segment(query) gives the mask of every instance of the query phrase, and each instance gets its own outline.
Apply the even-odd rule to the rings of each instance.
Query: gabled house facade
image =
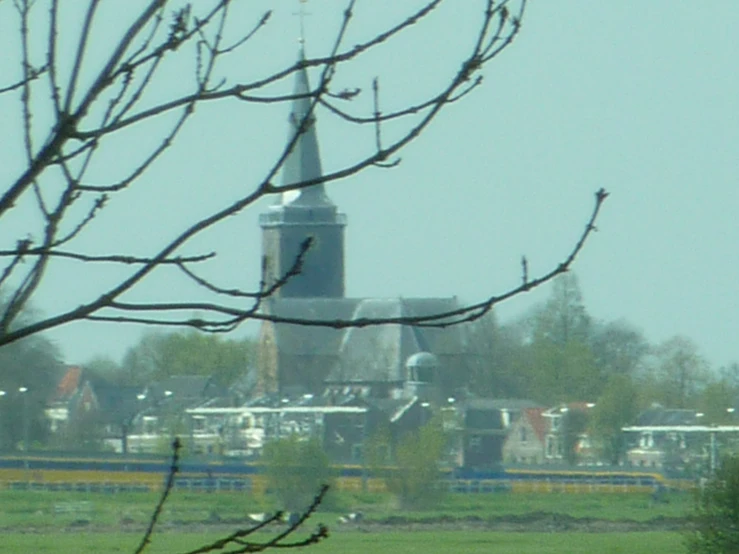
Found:
[[[52,436],[52,441],[67,449],[97,449],[104,448],[120,451],[125,451],[127,435],[140,406],[137,400],[138,388],[122,386],[109,382],[99,376],[86,372],[82,366],[70,366],[63,374],[45,411]]]
[[[505,463],[522,464],[542,464],[545,460],[546,443],[549,421],[543,417],[544,408],[525,408],[520,416],[510,427],[503,446],[503,459]]]
[[[580,413],[584,419],[594,404],[582,402],[572,402],[548,408],[531,408],[525,409],[521,418],[511,426],[504,448],[504,458],[507,463],[544,463],[561,464],[567,461],[565,423],[570,412]],[[588,435],[583,425],[574,438],[574,454],[578,462],[594,462],[594,452]]]

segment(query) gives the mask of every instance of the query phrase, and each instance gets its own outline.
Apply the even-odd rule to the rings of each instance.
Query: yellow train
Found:
[[[0,485],[17,489],[74,490],[95,492],[148,491],[161,489],[169,471],[169,462],[161,458],[84,457],[37,455],[24,455],[0,456]],[[632,493],[653,491],[657,488],[681,486],[656,472],[578,469],[574,470],[539,468],[502,468],[496,471],[448,470],[444,472],[444,482],[451,491],[462,493],[487,493],[499,491],[584,493],[592,492]],[[267,486],[260,464],[226,460],[222,461],[185,461],[181,464],[175,487],[195,491],[247,491],[262,492]],[[386,490],[386,477],[393,467],[370,472],[357,465],[336,466],[336,485],[339,490],[382,492]]]

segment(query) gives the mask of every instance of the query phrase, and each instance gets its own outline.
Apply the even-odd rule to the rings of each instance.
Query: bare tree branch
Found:
[[[169,469],[163,490],[159,500],[156,505],[145,531],[139,544],[134,552],[137,554],[141,554],[149,544],[155,527],[158,522],[162,511],[173,489],[176,476],[179,471],[179,458],[182,445],[179,438],[175,437],[172,443],[172,455]]]
[[[112,263],[130,265],[139,264],[147,264],[152,263],[152,258],[139,257],[126,255],[90,255],[74,252],[52,249],[44,249],[39,247],[31,248],[28,243],[20,242],[23,244],[14,250],[0,250],[0,257],[22,258],[26,256],[44,256],[70,259],[88,263]],[[211,259],[215,257],[215,252],[192,256],[178,256],[161,260],[157,263],[163,265],[175,265],[179,266],[187,264],[203,262]]]
[[[603,188],[595,194],[595,205],[582,234],[563,262],[547,272],[533,279],[528,278],[528,261],[524,265],[527,276],[522,284],[503,293],[489,297],[481,301],[452,310],[420,316],[405,316],[393,318],[313,319],[283,317],[268,313],[262,313],[255,309],[240,309],[236,307],[219,304],[203,303],[132,303],[114,302],[108,307],[125,312],[140,312],[138,316],[90,316],[85,318],[94,321],[124,323],[153,324],[166,326],[179,325],[187,326],[210,332],[228,332],[240,323],[248,319],[290,324],[327,327],[339,329],[353,327],[364,327],[383,324],[401,324],[422,327],[443,328],[479,319],[489,312],[497,304],[549,282],[557,276],[568,271],[585,245],[586,241],[597,228],[595,224],[608,194]],[[195,311],[229,316],[225,319],[213,320],[198,318],[169,319],[163,317],[157,318],[146,317],[142,314],[153,312],[159,314],[183,312],[191,313]]]
[[[259,15],[250,29],[239,36],[226,36],[226,24],[232,16],[232,0],[186,5],[175,10],[167,22],[167,0],[150,0],[119,33],[94,72],[88,65],[96,21],[102,18],[103,2],[87,0],[77,29],[60,28],[62,4],[55,0],[45,0],[49,15],[46,30],[33,25],[35,2],[17,0],[20,25],[22,81],[0,89],[7,99],[20,92],[27,168],[0,190],[0,219],[28,194],[32,194],[44,222],[35,230],[15,240],[15,247],[0,249],[0,284],[11,287],[0,322],[0,345],[74,321],[82,320],[189,326],[212,332],[229,331],[249,319],[340,328],[392,323],[442,327],[479,318],[499,302],[532,289],[568,269],[591,234],[606,193],[600,190],[585,232],[562,263],[534,280],[524,264],[521,286],[456,310],[422,317],[333,321],[280,318],[261,310],[263,301],[300,273],[310,242],[304,244],[290,268],[273,284],[262,282],[254,292],[208,280],[190,266],[210,260],[216,253],[184,256],[178,253],[188,242],[245,210],[265,196],[342,180],[373,166],[391,167],[400,162],[399,152],[423,133],[445,107],[460,100],[482,84],[482,69],[511,43],[520,31],[526,2],[483,0],[478,28],[471,46],[445,84],[419,100],[386,113],[381,112],[379,81],[374,80],[372,110],[368,115],[338,107],[337,100],[348,101],[360,94],[359,88],[331,92],[333,77],[342,64],[355,63],[364,53],[382,47],[414,25],[421,23],[445,1],[433,0],[354,47],[343,46],[354,15],[355,0],[349,0],[327,56],[304,59],[259,78],[226,86],[225,79],[215,77],[221,59],[249,47],[257,33],[270,22],[271,11]],[[105,207],[132,187],[176,139],[199,105],[212,102],[283,103],[309,99],[309,109],[262,178],[241,196],[183,227],[145,255],[121,252],[93,253],[81,250],[77,239],[103,217]],[[366,125],[374,137],[372,148],[343,166],[302,182],[277,185],[275,178],[313,120],[317,106],[331,115],[360,127]],[[31,300],[43,281],[50,263],[63,259],[92,264],[114,264],[133,267],[109,288],[96,291],[78,306],[23,325],[13,325],[19,313]],[[115,134],[171,112],[173,117],[153,147],[143,151],[125,169],[96,184],[86,177],[92,162]],[[137,303],[128,301],[127,295],[158,269],[172,268],[215,300]],[[148,95],[168,59],[187,59],[193,64],[192,81],[184,80],[179,92],[153,103]],[[320,70],[314,88],[305,94],[276,94],[268,88],[307,68]],[[71,35],[75,50],[68,69],[59,64],[59,37]],[[32,116],[44,97],[56,122],[46,127]],[[405,123],[405,130],[389,140],[381,127],[388,121]],[[32,44],[39,39],[47,45],[43,63],[34,63]],[[34,87],[43,80],[51,95],[32,94]],[[200,320],[181,315],[194,310],[206,313]]]
[[[229,554],[261,552],[270,549],[298,548],[315,544],[328,537],[328,528],[321,524],[305,538],[289,542],[285,542],[301,529],[322,503],[329,489],[328,485],[323,485],[307,508],[284,529],[267,540],[262,541],[250,540],[250,537],[274,524],[281,522],[284,516],[284,512],[278,511],[264,521],[250,527],[238,529],[222,538],[191,550],[186,554],[204,554],[210,552],[223,551],[228,548]],[[179,470],[180,456],[182,445],[179,437],[174,437],[172,444],[172,451],[170,463],[162,492],[134,554],[142,554],[151,543],[152,536],[161,516],[163,510],[172,493]]]
[[[298,530],[300,530],[321,504],[328,490],[328,486],[324,485],[315,497],[309,507],[284,530],[265,542],[245,540],[249,536],[273,523],[277,522],[284,516],[280,511],[263,522],[250,528],[238,530],[228,536],[188,552],[187,554],[201,554],[223,550],[229,547],[236,547],[226,551],[230,554],[261,552],[265,550],[279,548],[298,548],[315,544],[328,537],[328,528],[320,524],[316,530],[303,539],[291,542],[283,542]]]

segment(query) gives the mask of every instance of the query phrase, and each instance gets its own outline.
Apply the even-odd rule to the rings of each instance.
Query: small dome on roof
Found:
[[[437,369],[440,365],[438,358],[433,353],[421,351],[409,356],[406,362],[406,367],[409,369]]]

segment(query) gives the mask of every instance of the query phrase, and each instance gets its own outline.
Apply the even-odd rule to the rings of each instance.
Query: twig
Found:
[[[243,539],[272,523],[278,521],[283,515],[279,512],[264,522],[250,528],[238,530],[230,535],[186,553],[187,554],[200,554],[223,550],[230,546],[238,545],[238,548],[225,550],[226,554],[237,554],[259,552],[274,548],[297,548],[315,544],[328,537],[328,528],[321,524],[307,538],[297,541],[288,543],[282,542],[292,535],[303,526],[306,521],[313,515],[322,502],[329,489],[328,485],[323,485],[308,508],[293,522],[283,531],[279,533],[269,540],[264,542],[247,541]]]
[[[173,488],[176,476],[179,470],[179,455],[181,448],[181,443],[178,437],[175,437],[172,443],[172,455],[171,462],[162,494],[153,512],[141,541],[135,551],[135,554],[141,554],[149,544],[155,527],[161,515],[162,510]]]

